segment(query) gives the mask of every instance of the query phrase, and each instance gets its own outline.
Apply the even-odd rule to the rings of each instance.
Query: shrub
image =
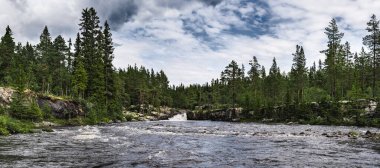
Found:
[[[51,108],[48,104],[49,103],[44,103],[41,109],[42,113],[44,119],[53,119],[52,113],[52,109]]]
[[[39,121],[43,119],[43,113],[42,111],[37,104],[38,103],[32,102],[34,103],[31,103],[29,111],[29,118],[35,121]]]
[[[328,93],[324,90],[319,88],[313,87],[309,87],[311,88],[306,88],[304,91],[304,101],[307,102],[314,102],[327,101],[331,99],[331,98]]]
[[[10,135],[9,131],[5,128],[1,127],[0,128],[0,136],[5,136]]]
[[[29,133],[33,127],[34,127],[32,123],[27,122],[23,122],[19,120],[13,119],[11,117],[5,116],[0,116],[0,135],[6,135],[18,133]]]

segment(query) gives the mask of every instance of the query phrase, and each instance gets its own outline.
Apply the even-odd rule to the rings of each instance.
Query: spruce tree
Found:
[[[377,16],[373,14],[371,17],[370,21],[367,24],[368,27],[365,29],[367,30],[369,34],[364,37],[363,40],[363,44],[367,46],[370,50],[372,55],[372,97],[375,97],[376,91],[376,85],[377,75],[376,77],[378,62],[378,58],[380,46],[380,41],[379,26],[379,22],[376,17]]]
[[[79,98],[84,98],[85,90],[87,89],[88,75],[84,66],[84,60],[81,49],[81,42],[79,32],[75,41],[74,48],[75,49],[73,61],[73,71],[71,77],[73,94]]]
[[[297,99],[295,100],[298,102],[302,102],[303,100],[303,91],[305,86],[306,80],[306,75],[307,71],[306,64],[306,60],[303,48],[302,46],[297,45],[296,47],[296,51],[293,55],[293,63],[290,74],[291,74],[292,81],[295,86],[296,96]]]
[[[260,85],[261,81],[260,76],[261,74],[260,70],[261,66],[258,62],[256,57],[254,56],[252,60],[250,60],[249,64],[251,67],[249,71],[248,72],[249,78],[252,85],[253,94],[253,98],[256,100],[258,100],[258,93],[260,89]],[[257,107],[257,104],[256,105]]]
[[[54,53],[52,56],[51,62],[49,62],[51,68],[50,68],[52,72],[53,86],[52,85],[53,93],[54,93],[58,95],[63,95],[66,91],[64,90],[68,84],[68,75],[66,67],[66,57],[68,53],[68,48],[65,41],[63,37],[59,35],[55,39],[53,43]]]
[[[0,84],[6,85],[9,84],[11,79],[10,78],[9,73],[11,70],[12,58],[14,57],[15,47],[15,43],[12,36],[13,35],[12,31],[9,26],[7,26],[3,37],[1,37],[0,48],[0,70],[1,68],[0,75]]]
[[[37,73],[39,74],[38,79],[39,83],[41,84],[39,89],[43,92],[50,92],[51,85],[52,81],[52,67],[50,63],[55,62],[52,60],[53,56],[53,43],[52,43],[50,34],[48,30],[47,26],[45,26],[41,35],[40,36],[40,42],[37,46],[38,60],[38,69]]]
[[[81,37],[81,52],[83,55],[84,61],[83,61],[88,77],[86,93],[86,96],[92,100],[101,103],[105,102],[105,98],[104,71],[103,50],[102,46],[103,40],[103,35],[99,26],[99,18],[94,8],[87,8],[82,11],[82,16],[80,25]]]
[[[106,21],[104,25],[103,35],[104,39],[102,45],[103,50],[104,54],[103,53],[104,69],[105,88],[106,98],[106,105],[108,108],[108,103],[114,101],[116,97],[115,92],[116,94],[115,86],[114,77],[115,79],[113,66],[112,62],[114,58],[113,52],[114,50],[112,39],[112,36],[108,22]]]
[[[269,100],[271,100],[270,104],[277,104],[279,100],[280,96],[280,86],[281,78],[280,80],[281,75],[279,67],[277,66],[276,57],[275,59],[274,57],[273,62],[268,75],[266,79],[265,86],[266,87],[265,91],[268,96]]]

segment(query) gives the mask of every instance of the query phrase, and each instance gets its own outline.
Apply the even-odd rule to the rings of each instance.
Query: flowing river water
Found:
[[[375,128],[297,125],[269,125],[253,123],[238,123],[203,121],[178,121],[182,118],[178,116],[170,121],[140,122],[132,122],[103,126],[88,126],[57,128],[51,133],[13,135],[8,137],[0,137],[0,167],[143,167],[380,167],[380,142],[362,138],[352,139],[347,137],[329,138],[321,135],[324,133],[356,131],[362,133],[368,130],[372,132],[380,132],[380,130]]]

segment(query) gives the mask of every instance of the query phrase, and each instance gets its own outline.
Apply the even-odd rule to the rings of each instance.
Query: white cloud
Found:
[[[365,28],[371,14],[377,12],[380,7],[380,1],[372,0],[363,0],[359,1],[351,0],[321,0],[317,1],[279,0],[259,1],[268,4],[269,9],[254,2],[241,3],[242,0],[225,0],[215,6],[210,6],[198,1],[146,0],[140,1],[111,0],[107,1],[45,0],[34,0],[18,1],[0,0],[0,33],[2,34],[6,25],[10,25],[14,33],[15,40],[23,42],[29,41],[36,43],[44,25],[48,25],[53,36],[63,34],[65,38],[75,37],[82,9],[94,5],[97,9],[103,20],[110,16],[116,11],[120,14],[129,12],[128,19],[123,15],[118,18],[121,23],[128,20],[113,32],[114,42],[121,45],[115,48],[115,58],[114,65],[121,68],[136,64],[159,70],[164,70],[172,84],[204,83],[218,77],[225,66],[233,59],[239,63],[247,65],[252,56],[257,56],[260,63],[269,68],[274,56],[282,70],[289,71],[292,61],[292,53],[295,49],[296,43],[304,46],[309,66],[314,61],[325,57],[318,52],[326,48],[326,38],[323,32],[333,16],[341,18],[338,24],[345,36],[342,42],[349,41],[354,51],[359,51],[362,46],[362,38],[366,33]],[[139,10],[131,11],[134,7],[124,7],[120,5],[136,5]],[[264,29],[269,25],[269,31],[255,32],[257,28]],[[263,22],[261,17],[268,17],[269,11],[270,19]],[[243,33],[231,29],[236,29],[249,32]]]

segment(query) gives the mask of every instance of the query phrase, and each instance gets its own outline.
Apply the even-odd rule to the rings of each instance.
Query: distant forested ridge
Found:
[[[76,37],[72,39],[65,39],[60,35],[52,38],[47,26],[43,27],[39,44],[23,44],[14,42],[12,28],[6,27],[5,34],[1,37],[0,50],[0,86],[11,86],[20,90],[29,89],[38,93],[49,94],[83,100],[93,103],[96,110],[91,110],[89,116],[98,117],[119,118],[122,114],[123,109],[135,105],[152,105],[156,107],[165,106],[188,109],[193,109],[200,106],[206,106],[210,108],[230,108],[241,107],[248,111],[256,111],[263,108],[284,105],[299,105],[314,102],[337,102],[341,100],[378,99],[380,92],[380,67],[380,43],[379,22],[374,14],[367,23],[367,34],[363,39],[363,49],[358,53],[352,53],[350,49],[350,43],[341,41],[344,35],[339,30],[336,20],[332,19],[325,29],[327,42],[325,50],[319,51],[326,56],[324,60],[315,61],[311,67],[306,67],[306,59],[304,48],[298,44],[293,50],[293,63],[290,72],[282,72],[278,66],[275,57],[268,73],[254,55],[250,61],[247,68],[233,60],[221,73],[220,79],[214,79],[209,83],[188,85],[170,86],[168,78],[163,71],[156,71],[134,65],[124,69],[116,69],[112,64],[114,57],[111,29],[107,21],[101,23],[94,8],[87,8],[82,11],[82,16],[79,22],[80,29]]]

